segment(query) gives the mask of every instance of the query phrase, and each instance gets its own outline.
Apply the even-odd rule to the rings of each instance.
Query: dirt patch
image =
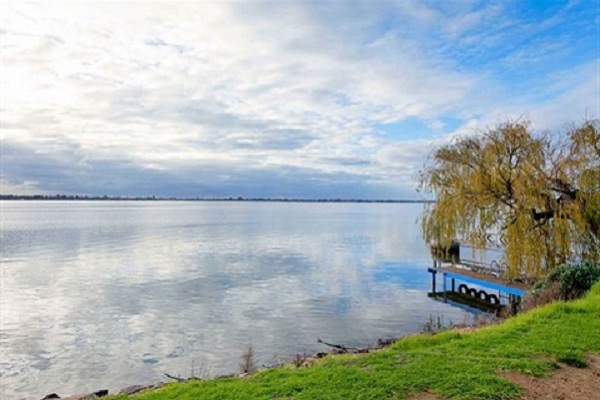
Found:
[[[411,396],[409,400],[441,400],[441,398],[428,392],[422,392],[412,397]]]
[[[515,373],[506,373],[501,375],[519,385],[523,390],[522,400],[596,400],[600,399],[600,356],[593,356],[588,359],[588,368],[576,368],[564,365],[551,376],[546,378],[537,378]]]
[[[549,377],[541,378],[536,378],[531,376],[514,373],[503,373],[501,376],[519,385],[523,390],[522,400],[600,400],[600,356],[595,355],[588,358],[588,368],[577,368],[561,364],[561,368]],[[442,398],[427,392],[423,392],[409,398],[409,400],[442,400]]]

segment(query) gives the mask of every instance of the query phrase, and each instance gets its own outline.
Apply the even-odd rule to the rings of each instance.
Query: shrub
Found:
[[[570,300],[582,297],[588,291],[589,291],[595,282],[600,281],[600,264],[593,264],[588,263],[576,265],[563,265],[558,267],[551,271],[545,279],[548,284],[554,282],[560,283],[560,295],[562,300]]]
[[[600,281],[600,264],[584,263],[586,264],[566,265],[561,265],[550,272],[547,276],[536,283],[525,297],[522,307],[525,310],[529,309],[558,300],[571,300],[582,297],[585,293],[591,289],[594,283]]]

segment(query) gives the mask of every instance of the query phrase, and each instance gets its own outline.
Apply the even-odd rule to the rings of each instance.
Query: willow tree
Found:
[[[485,247],[487,234],[497,231],[505,248],[505,256],[510,277],[539,277],[560,263],[585,261],[598,262],[600,257],[600,142],[598,121],[589,121],[557,135],[535,133],[529,122],[520,120],[500,124],[494,128],[476,132],[470,136],[460,138],[434,151],[420,174],[420,189],[435,196],[436,202],[429,205],[422,217],[424,237],[428,243],[447,246],[455,239],[465,240],[477,247]]]

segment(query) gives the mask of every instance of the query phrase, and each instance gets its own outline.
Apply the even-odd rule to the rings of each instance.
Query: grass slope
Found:
[[[567,303],[555,303],[508,320],[502,324],[483,328],[476,331],[450,331],[434,335],[415,335],[399,341],[391,348],[371,354],[330,357],[310,368],[280,368],[264,371],[246,379],[224,379],[170,384],[158,390],[129,397],[117,396],[113,399],[145,400],[172,399],[184,400],[209,399],[219,400],[232,399],[325,399],[332,400],[403,399],[426,389],[441,396],[459,399],[511,399],[519,396],[520,390],[516,385],[498,376],[496,372],[511,371],[542,376],[558,368],[557,361],[580,367],[585,366],[585,353],[600,353],[600,284],[596,284],[590,293],[583,299]]]

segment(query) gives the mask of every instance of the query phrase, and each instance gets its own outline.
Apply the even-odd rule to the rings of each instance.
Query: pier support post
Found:
[[[436,278],[437,272],[435,260],[434,259],[434,264],[433,268],[429,268],[428,271],[429,272],[431,273],[432,277],[432,292],[435,298],[436,288]]]
[[[511,315],[516,315],[518,311],[518,296],[513,295],[509,295],[509,297],[510,311]]]
[[[451,281],[451,291],[454,292],[455,292],[455,278],[452,278]]]
[[[447,278],[446,276],[446,272],[444,272],[443,275],[443,288],[444,298],[444,302],[447,302],[447,286],[446,282]]]

